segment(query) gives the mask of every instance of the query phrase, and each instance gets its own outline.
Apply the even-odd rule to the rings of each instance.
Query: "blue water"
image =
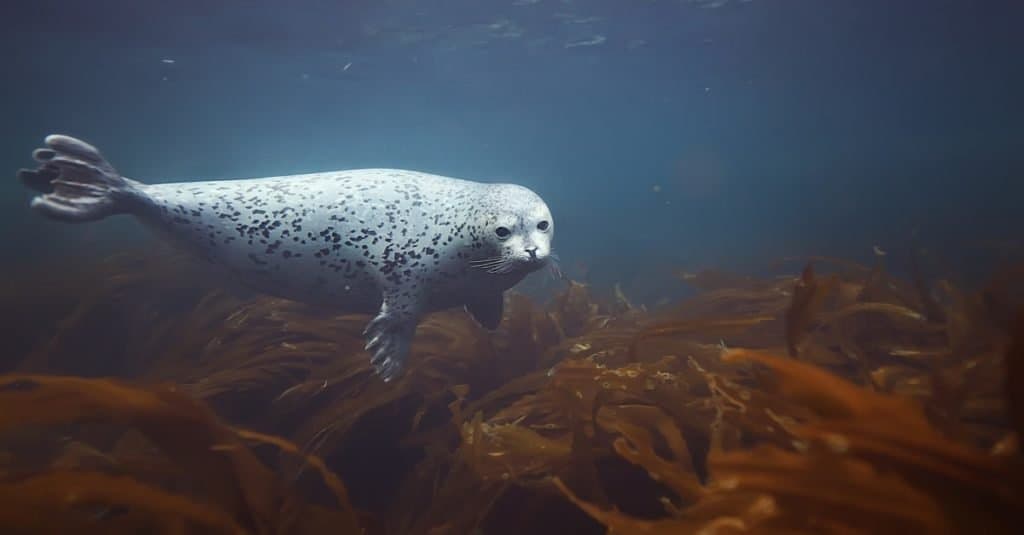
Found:
[[[0,162],[12,178],[0,187],[1,237],[12,258],[63,258],[89,250],[114,250],[149,238],[126,217],[84,227],[45,222],[26,208],[30,195],[14,178],[15,169],[31,166],[30,152],[50,132],[68,133],[96,144],[124,175],[149,182],[275,175],[354,167],[401,167],[487,181],[513,181],[533,188],[548,200],[557,221],[556,246],[569,273],[586,271],[594,280],[621,281],[646,294],[675,268],[754,268],[781,256],[822,254],[869,260],[873,247],[906,252],[912,236],[959,270],[985,272],[998,244],[1018,239],[1024,226],[1024,32],[1024,2],[960,0],[586,0],[135,1],[19,0],[0,6],[4,95],[0,102]]]

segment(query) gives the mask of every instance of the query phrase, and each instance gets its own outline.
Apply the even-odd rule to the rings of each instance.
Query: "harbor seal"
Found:
[[[32,157],[41,165],[17,172],[24,184],[40,193],[31,200],[32,209],[52,219],[75,223],[89,222],[118,214],[129,214],[200,256],[223,267],[255,291],[292,300],[334,306],[343,312],[373,314],[363,333],[374,370],[387,382],[397,377],[403,369],[418,322],[426,313],[462,306],[485,328],[495,330],[502,318],[504,292],[549,263],[554,227],[551,211],[540,196],[523,185],[490,184],[413,171],[393,169],[360,169],[262,178],[146,184],[121,176],[93,145],[66,135],[50,135]]]

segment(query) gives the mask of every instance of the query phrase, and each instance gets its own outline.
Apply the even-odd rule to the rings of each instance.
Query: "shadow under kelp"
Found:
[[[425,534],[582,533],[777,532],[1013,532],[1024,502],[1024,479],[1016,436],[1021,430],[1021,330],[1011,322],[1023,279],[1020,269],[1004,271],[982,290],[966,291],[946,282],[893,278],[884,268],[818,258],[798,276],[756,278],[711,271],[679,274],[697,295],[650,312],[611,288],[600,298],[587,286],[571,281],[546,305],[511,293],[500,329],[488,334],[459,309],[430,315],[419,327],[407,374],[387,385],[374,376],[361,345],[366,316],[340,315],[282,300],[223,291],[195,266],[170,253],[125,254],[56,278],[36,270],[6,291],[3,314],[18,339],[7,356],[13,373],[0,379],[0,495],[14,497],[0,509],[0,523],[28,529],[73,527],[110,533],[145,527],[201,532],[378,533]]]

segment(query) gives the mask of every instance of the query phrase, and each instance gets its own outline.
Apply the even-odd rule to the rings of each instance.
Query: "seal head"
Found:
[[[544,267],[549,262],[554,231],[554,223],[549,208],[541,197],[528,188],[511,184],[497,184],[492,186],[484,197],[478,225],[484,245],[484,257],[474,259],[470,265],[491,274],[517,276],[521,278]]]

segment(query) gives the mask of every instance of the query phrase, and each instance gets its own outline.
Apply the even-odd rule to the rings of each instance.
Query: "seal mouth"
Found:
[[[530,271],[536,271],[542,269],[550,264],[551,261],[549,256],[539,257],[535,255],[531,255],[531,256],[522,262]]]

